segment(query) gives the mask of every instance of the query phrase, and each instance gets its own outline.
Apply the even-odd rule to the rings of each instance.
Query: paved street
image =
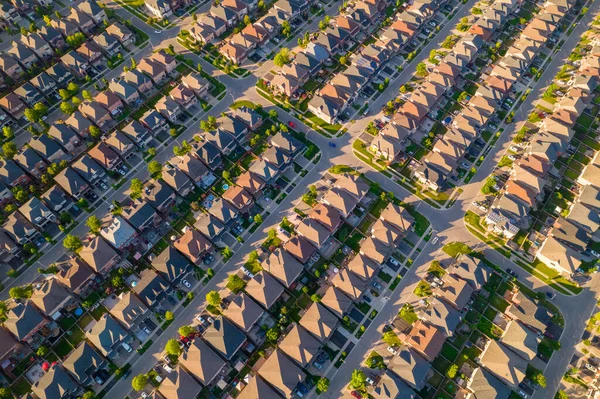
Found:
[[[202,64],[204,71],[216,77],[226,86],[228,94],[215,104],[208,114],[217,116],[226,111],[232,100],[247,100],[262,105],[266,110],[275,109],[283,123],[294,121],[300,130],[306,131],[309,139],[319,146],[323,154],[307,175],[296,181],[297,185],[279,205],[275,204],[263,223],[244,243],[236,248],[236,254],[226,264],[215,267],[216,274],[208,284],[196,290],[196,298],[186,308],[180,308],[174,323],[160,336],[152,338],[155,343],[141,356],[134,354],[130,378],[117,382],[106,397],[118,399],[127,396],[131,390],[131,377],[147,371],[161,356],[166,341],[175,336],[180,325],[192,324],[195,317],[205,307],[205,295],[208,291],[223,288],[228,275],[242,266],[248,254],[265,240],[266,232],[292,210],[308,186],[320,179],[330,166],[345,164],[356,168],[370,179],[379,183],[385,190],[393,192],[398,199],[414,204],[429,219],[435,236],[439,239],[435,245],[427,244],[386,304],[380,311],[344,364],[331,377],[330,391],[320,397],[338,398],[349,381],[352,370],[358,367],[375,343],[381,339],[381,328],[395,316],[412,292],[415,284],[424,276],[430,261],[444,254],[439,250],[448,242],[461,241],[485,253],[487,259],[505,269],[508,266],[519,273],[519,278],[526,285],[536,290],[552,290],[544,284],[495,251],[485,246],[464,227],[463,216],[478,195],[481,186],[491,173],[512,139],[515,124],[525,119],[553,77],[562,65],[600,7],[600,2],[593,2],[588,13],[569,37],[558,54],[549,63],[527,99],[516,113],[515,122],[506,126],[504,132],[470,183],[461,188],[464,190],[451,209],[434,209],[385,176],[374,171],[353,157],[351,144],[375,116],[364,117],[348,127],[349,133],[337,139],[328,139],[310,129],[299,120],[271,104],[255,91],[256,79],[273,67],[272,61],[267,61],[253,71],[255,73],[244,79],[235,79],[216,69],[201,58],[178,45],[176,37],[180,27],[163,30],[160,34],[124,9],[109,0],[105,3],[125,19],[131,19],[135,26],[150,35],[151,46],[147,46],[134,56],[137,61],[155,49],[173,44],[178,52]],[[558,293],[554,302],[561,309],[565,320],[565,330],[561,339],[562,348],[552,359],[545,373],[549,388],[539,390],[534,398],[552,397],[579,340],[585,323],[596,303],[600,282],[596,277],[576,297],[568,297]],[[469,0],[425,47],[413,61],[369,108],[379,110],[382,105],[397,95],[399,87],[411,79],[416,64],[429,56],[429,50],[437,48],[460,18],[467,15],[476,0]],[[2,299],[7,299],[10,286],[26,284],[34,280],[37,275],[37,267],[47,267],[65,253],[61,241],[46,251],[37,263],[27,269],[0,293]],[[108,212],[109,205],[114,200],[122,200],[127,195],[128,183],[117,190],[110,190],[105,194],[106,198],[92,213],[100,217]],[[178,145],[176,140],[158,148],[157,161],[163,163],[173,156],[173,146]],[[192,125],[176,139],[180,141],[190,140],[199,130],[197,125]],[[148,179],[148,173],[144,165],[134,169],[127,178]],[[82,223],[71,233],[82,237],[89,229]],[[24,131],[17,137],[17,145],[25,143],[29,138],[29,132]],[[107,80],[117,76],[123,69],[117,68],[106,75]],[[331,15],[337,14],[337,3],[326,12]],[[316,30],[317,19],[308,26],[309,30]],[[334,149],[327,144],[334,140],[337,145]],[[201,12],[210,6],[210,2],[197,11]],[[82,219],[89,217],[89,214],[83,215]]]

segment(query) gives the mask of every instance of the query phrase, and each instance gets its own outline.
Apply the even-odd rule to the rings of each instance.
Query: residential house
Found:
[[[245,292],[266,309],[270,309],[279,299],[284,292],[284,287],[273,277],[268,273],[261,271],[253,276],[245,287]]]
[[[114,358],[118,355],[117,351],[119,347],[123,343],[128,339],[128,334],[113,317],[106,313],[104,313],[97,322],[92,324],[91,328],[85,331],[87,339],[105,356],[109,358]]]
[[[32,342],[32,338],[50,322],[28,301],[20,303],[15,303],[8,311],[4,323],[4,327],[9,331],[21,342]]]
[[[213,171],[220,170],[223,166],[223,162],[220,150],[214,145],[208,142],[204,142],[203,144],[197,147],[194,153],[195,157],[203,162]]]
[[[467,305],[474,291],[473,287],[465,280],[450,273],[444,280],[444,285],[435,291],[437,295],[460,311]]]
[[[114,171],[122,164],[122,160],[114,150],[108,145],[105,142],[101,142],[88,151],[88,155],[100,165],[104,168],[110,171]]]
[[[137,89],[140,93],[144,94],[153,91],[154,87],[152,79],[147,75],[140,70],[136,69],[131,69],[125,73],[123,79],[132,86]],[[118,91],[112,88],[110,90]]]
[[[347,266],[349,271],[353,272],[357,276],[361,278],[362,280],[367,281],[379,270],[380,265],[373,260],[367,256],[359,253],[353,258],[349,261]]]
[[[159,307],[161,303],[172,290],[167,281],[164,279],[151,269],[146,269],[139,273],[140,279],[132,289],[143,302],[149,307]]]
[[[221,373],[225,371],[226,363],[210,346],[201,339],[197,338],[191,344],[187,350],[180,356],[179,363],[195,377],[199,381],[205,386],[209,386]]]
[[[62,18],[58,19],[52,19],[50,26],[60,32],[63,37],[68,37],[80,32],[77,24],[71,20],[67,18]]]
[[[66,20],[71,22],[77,26],[86,36],[90,36],[96,28],[95,24],[91,17],[81,11],[77,8],[71,8],[70,14],[66,18]]]
[[[146,184],[142,195],[143,199],[149,203],[160,212],[167,213],[175,203],[176,199],[176,193],[168,185],[156,180],[151,180]]]
[[[161,116],[159,112],[151,109],[146,112],[139,120],[139,122],[152,132],[154,135],[158,135],[162,130],[167,130],[168,124],[165,118]]]
[[[301,236],[294,236],[286,242],[283,248],[302,263],[304,264],[308,262],[311,257],[313,257],[317,249],[311,244],[308,240]]]
[[[263,269],[268,272],[287,288],[290,288],[295,282],[303,270],[303,265],[288,253],[278,247],[275,251],[270,254],[262,263]]]
[[[581,252],[574,249],[565,243],[551,236],[544,241],[536,253],[536,258],[540,261],[560,272],[566,275],[570,275],[580,268],[582,262],[581,257],[582,257]]]
[[[169,2],[165,0],[145,0],[144,3],[146,7],[150,12],[153,16],[161,20],[167,19],[173,15],[171,6]]]
[[[62,311],[70,305],[74,304],[73,298],[69,291],[54,279],[50,279],[36,285],[34,290],[30,299],[37,309],[50,318],[57,321],[62,315]]]
[[[63,367],[71,373],[77,382],[83,386],[90,385],[96,381],[104,381],[101,377],[97,380],[98,372],[108,366],[108,364],[104,358],[89,344],[85,340],[63,361]]]
[[[40,199],[36,197],[33,197],[22,206],[19,208],[19,212],[23,215],[34,225],[42,229],[50,223],[56,222],[56,215],[49,209],[48,209]]]
[[[381,377],[376,385],[370,395],[375,399],[386,399],[403,398],[410,399],[416,397],[415,393],[405,384],[401,378],[388,369]]]
[[[411,387],[417,390],[421,390],[425,383],[432,367],[429,362],[409,347],[401,347],[398,351],[398,355],[395,356],[390,367],[392,371]]]
[[[321,303],[317,302],[309,306],[299,323],[303,327],[308,331],[322,343],[324,343],[329,339],[336,329],[339,324],[339,319],[324,306]]]
[[[127,79],[118,79],[112,80],[109,84],[109,89],[111,93],[115,94],[123,101],[131,107],[135,108],[142,100],[142,99],[138,90],[142,91],[142,88],[148,87],[148,83],[152,87],[151,79],[145,75],[138,72],[138,74],[143,76],[148,81],[140,86],[136,86],[132,83],[128,83]],[[132,74],[133,76],[137,76],[134,69],[133,71],[129,70],[127,74]],[[116,105],[116,102],[111,103]]]
[[[455,275],[469,283],[474,290],[480,290],[488,281],[492,273],[488,268],[483,265],[479,259],[466,255],[461,255],[450,271],[451,274]]]
[[[57,174],[54,178],[55,182],[65,191],[70,195],[76,199],[82,198],[91,188],[85,181],[75,170],[70,167],[67,167]]]
[[[280,395],[267,383],[263,379],[257,375],[251,378],[241,392],[237,397],[239,399],[253,399],[257,398],[276,399],[280,398]]]
[[[111,315],[115,318],[130,331],[135,325],[137,320],[148,312],[148,308],[143,304],[141,300],[130,291],[121,293],[117,298],[118,302],[109,310]]]
[[[31,82],[26,82],[21,86],[13,90],[13,93],[17,95],[21,100],[31,107],[36,103],[43,101],[43,96],[36,88]]]
[[[18,120],[24,117],[24,112],[26,108],[25,103],[21,100],[19,96],[12,92],[5,96],[0,99],[0,105],[4,110],[8,112],[12,118]]]
[[[75,50],[72,50],[62,57],[61,56],[61,61],[74,75],[80,79],[86,78],[84,77],[87,76],[88,72],[92,66],[88,61],[88,60]]]
[[[77,6],[78,9],[92,18],[95,23],[99,25],[108,19],[105,10],[94,0],[85,0],[80,3]]]
[[[279,350],[281,350],[303,368],[308,367],[318,354],[322,343],[312,336],[307,329],[299,325],[294,325],[284,338],[279,344]]]
[[[229,115],[225,115],[217,120],[218,126],[217,131],[225,132],[239,142],[243,144],[247,141],[247,136],[249,132],[247,125],[239,120]],[[214,143],[216,145],[221,148],[220,144]]]
[[[159,255],[152,261],[153,268],[164,278],[175,285],[179,285],[181,280],[189,273],[193,270],[193,265],[179,252],[174,248],[169,246]]]
[[[204,181],[209,175],[212,176],[209,172],[205,164],[197,158],[188,154],[187,154],[182,157],[175,157],[170,160],[170,163],[174,166],[180,171],[186,174],[193,182],[197,186],[204,186]]]
[[[30,242],[34,241],[34,239],[39,237],[38,233],[34,226],[19,212],[14,212],[8,216],[2,227],[11,239],[17,244],[22,246]]]
[[[76,134],[70,127],[63,123],[55,123],[50,126],[48,131],[48,135],[50,136],[63,148],[72,156],[77,156],[82,153],[86,146],[82,146],[81,137]]]
[[[212,207],[207,211],[212,215],[218,219],[223,225],[230,226],[234,224],[237,220],[239,215],[238,211],[231,205],[227,201],[223,201],[222,198],[216,198],[213,202]]]
[[[232,42],[229,42],[224,45],[220,47],[219,52],[221,55],[234,64],[239,65],[243,63],[247,58],[249,50],[241,45],[236,44]]]
[[[484,368],[479,368],[475,370],[469,385],[469,389],[474,392],[474,398],[479,399],[495,398],[502,399],[508,399],[512,392],[507,386]]]
[[[96,95],[95,102],[99,104],[107,110],[114,117],[118,116],[123,112],[124,108],[124,104],[120,97],[114,92],[110,90],[106,90]]]
[[[198,100],[194,93],[194,91],[181,83],[172,90],[169,95],[171,99],[175,101],[179,106],[185,110],[188,110],[198,104]]]
[[[258,199],[262,194],[263,190],[265,186],[265,182],[253,173],[248,171],[238,177],[235,184],[242,188],[256,199]]]
[[[188,88],[194,91],[194,92],[199,98],[203,98],[207,96],[210,86],[210,82],[199,74],[197,73],[192,73],[185,76],[181,79],[181,83]]]
[[[480,363],[485,369],[493,374],[512,389],[516,389],[525,377],[528,362],[509,349],[504,345],[494,340],[489,340],[486,349],[481,358]]]
[[[96,236],[83,243],[83,246],[79,253],[79,257],[95,272],[99,274],[104,274],[109,272],[120,261],[121,257],[102,237]]]
[[[238,210],[241,214],[247,214],[250,210],[254,204],[254,200],[252,196],[241,187],[239,186],[232,186],[225,191],[222,195],[222,198],[226,200]]]
[[[241,331],[229,320],[223,317],[219,317],[214,320],[211,326],[207,328],[202,338],[226,360],[231,360],[247,340],[246,335]]]
[[[155,109],[164,117],[168,120],[173,123],[177,122],[182,113],[182,110],[178,103],[169,96],[165,96],[160,99],[155,105]]]
[[[342,319],[346,313],[353,305],[353,301],[349,298],[342,292],[338,289],[334,287],[329,287],[326,291],[322,298],[320,303],[327,307],[329,310],[339,318]]]
[[[42,399],[65,398],[76,397],[78,392],[80,392],[80,388],[63,369],[58,363],[50,366],[49,370],[38,380],[30,388],[37,398]]]
[[[47,166],[46,162],[37,154],[37,152],[30,147],[25,146],[22,147],[14,158],[14,162],[15,162],[24,170],[35,178],[39,179],[46,170]],[[14,172],[23,174],[23,177],[29,178],[22,170],[17,167],[17,168]]]
[[[23,44],[22,43],[13,41],[10,48],[8,49],[7,53],[15,58],[22,65],[27,69],[32,69],[33,66],[38,64],[39,60],[35,53]]]
[[[446,337],[443,333],[434,326],[420,320],[418,320],[413,325],[409,333],[401,340],[405,342],[415,350],[425,357],[427,360],[432,361],[440,352],[445,341]]]
[[[218,243],[221,239],[222,234],[225,232],[225,225],[216,217],[211,214],[203,214],[198,217],[194,227],[213,242]]]
[[[59,214],[63,212],[68,211],[74,204],[74,202],[70,196],[58,185],[53,185],[50,189],[43,193],[40,197],[51,211]]]
[[[160,398],[171,399],[184,399],[190,397],[197,397],[202,390],[202,386],[189,374],[182,367],[176,367],[176,369],[170,373],[168,373],[158,389],[160,393]],[[159,397],[157,393],[155,398]]]
[[[24,71],[20,64],[9,54],[4,53],[0,53],[0,68],[5,75],[17,82],[21,77],[23,75]]]
[[[58,273],[55,275],[57,280],[76,295],[81,296],[92,285],[95,275],[78,257],[73,257],[58,265],[59,269]]]
[[[125,47],[129,46],[135,42],[135,36],[131,30],[118,21],[117,21],[110,25],[106,28],[106,32],[119,41],[121,45]]]
[[[136,147],[132,141],[124,134],[120,131],[117,130],[110,133],[104,142],[123,159],[128,159],[135,153]]]
[[[91,184],[95,184],[106,176],[104,169],[93,159],[87,154],[84,154],[81,158],[72,164],[71,167],[74,170],[86,181]]]
[[[119,216],[113,216],[112,214],[108,214],[102,221],[102,228],[100,231],[100,235],[114,248],[120,251],[122,251],[128,247],[134,245],[137,240],[137,234],[136,230]]]
[[[162,179],[181,196],[186,197],[194,188],[194,184],[192,180],[182,171],[176,168],[166,169],[162,174]]]
[[[227,308],[223,313],[225,317],[232,322],[244,332],[249,333],[255,325],[259,329],[259,322],[265,312],[262,307],[255,302],[250,296],[242,292],[234,296],[233,297]]]
[[[26,46],[31,50],[41,59],[46,59],[51,57],[55,54],[53,50],[49,43],[44,40],[40,34],[36,33],[31,33],[27,35],[21,35],[20,42]]]
[[[193,228],[187,228],[182,236],[175,241],[174,240],[173,246],[188,258],[192,262],[195,264],[200,264],[206,254],[208,254],[213,248],[211,243],[203,235]]]
[[[100,128],[106,130],[111,126],[109,126],[113,120],[109,111],[96,101],[85,101],[78,107],[82,114],[93,122]]]
[[[132,120],[129,124],[122,128],[121,127],[121,132],[130,140],[139,147],[143,148],[147,145],[152,141],[152,136],[151,132],[142,125],[142,124],[135,120]]]
[[[90,128],[94,124],[88,119],[79,111],[75,111],[70,117],[66,119],[64,123],[68,126],[79,135],[84,138],[90,135]]]
[[[302,222],[298,225],[296,229],[297,233],[318,249],[321,249],[329,239],[332,234],[326,227],[316,220],[309,217],[302,220]]]
[[[331,283],[345,294],[354,301],[358,301],[367,287],[364,281],[358,276],[352,272],[347,269],[340,269],[340,271],[331,279]]]
[[[293,397],[293,393],[297,390],[298,386],[306,377],[306,373],[280,350],[276,349],[269,357],[259,370],[259,375],[272,385],[282,397],[289,398]]]
[[[164,221],[156,211],[154,207],[147,202],[137,198],[136,200],[132,201],[130,205],[123,208],[122,217],[126,219],[130,225],[132,225],[137,231],[143,232],[151,228],[157,227]]]
[[[151,58],[144,58],[138,65],[137,69],[149,76],[156,85],[162,85],[167,77],[167,73],[165,68],[160,63],[156,61]]]

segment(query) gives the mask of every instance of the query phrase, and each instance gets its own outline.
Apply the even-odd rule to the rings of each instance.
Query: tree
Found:
[[[277,55],[276,54],[273,60],[275,65],[279,67],[282,67],[290,62],[290,60],[289,49],[285,48],[281,48]]]
[[[249,16],[247,15],[245,15],[243,21],[244,25],[247,26],[251,24],[251,20]]]
[[[312,294],[311,297],[310,297],[313,302],[320,302],[321,300],[321,296],[315,293],[316,294]]]
[[[318,380],[317,385],[317,389],[322,392],[326,392],[328,390],[330,382],[329,379],[325,378],[326,377],[322,377]]]
[[[47,115],[48,111],[48,107],[44,104],[40,102],[39,102],[35,104],[34,105],[34,109],[38,114],[38,116],[42,116]]]
[[[11,141],[7,142],[5,142],[2,146],[2,153],[5,159],[13,159],[17,152],[18,151],[15,143]]]
[[[31,122],[37,123],[40,119],[40,115],[39,114],[36,110],[31,108],[27,108],[24,112],[24,114],[27,120]]]
[[[50,351],[49,348],[43,345],[39,347],[36,353],[37,355],[41,357],[45,357]]]
[[[88,218],[86,222],[86,226],[89,227],[91,232],[98,235],[102,227],[102,222],[97,216],[93,215]]]
[[[269,329],[266,334],[267,339],[272,342],[276,342],[278,339],[280,335],[280,334],[279,330],[275,327],[273,327]]]
[[[180,352],[180,348],[179,343],[176,339],[170,339],[167,343],[165,347],[165,351],[170,355],[175,356],[179,356]]]
[[[221,303],[222,300],[220,295],[218,291],[213,290],[206,294],[206,299],[209,304],[215,307],[219,307]]]
[[[174,146],[173,151],[175,155],[179,156],[183,156],[190,152],[192,148],[190,144],[185,140],[184,139],[181,143],[181,147],[179,146]]]
[[[100,129],[97,126],[93,125],[89,128],[90,135],[92,138],[96,140],[99,139],[102,133]]]
[[[68,250],[75,252],[77,252],[81,247],[82,249],[82,243],[80,238],[74,235],[70,234],[68,234],[65,238],[63,242],[63,246]]]
[[[132,386],[136,391],[140,391],[143,390],[146,385],[148,381],[148,378],[146,374],[139,374],[132,379]]]
[[[162,169],[162,165],[157,161],[152,161],[148,163],[148,170],[151,175],[156,178],[156,177],[160,176]]]
[[[187,325],[183,325],[185,326],[181,326],[178,330],[178,334],[179,332],[180,336],[184,336],[186,337],[194,333],[195,333],[196,329],[194,327]]]
[[[7,125],[2,128],[3,135],[5,139],[11,140],[11,139],[15,137],[13,129],[9,126]]]
[[[562,390],[560,390],[556,393],[555,398],[556,399],[569,399],[569,396]],[[1,396],[0,396],[1,399],[3,397]]]
[[[458,365],[456,364],[452,364],[448,369],[446,372],[446,376],[451,379],[453,379],[455,378],[458,371]]]
[[[27,201],[28,199],[28,195],[26,191],[21,187],[17,186],[10,190],[11,191],[13,195],[18,202],[23,203]]]
[[[70,103],[65,101],[63,101],[60,106],[61,111],[66,114],[70,115],[71,114],[75,111],[75,107]]]
[[[14,286],[16,287],[12,287],[9,291],[9,296],[14,299],[23,299],[27,298],[31,296],[31,290],[29,287],[25,286],[26,287],[20,286]]]
[[[383,341],[387,343],[388,345],[393,347],[401,345],[401,342],[395,333],[391,330],[387,331],[383,334]]]
[[[79,107],[82,101],[79,97],[75,96],[74,95],[71,99],[71,101],[74,107]]]
[[[81,397],[81,399],[96,399],[96,397],[93,391],[86,391]]]
[[[254,222],[257,224],[261,224],[263,221],[262,216],[260,214],[256,214],[254,217]]]
[[[73,82],[70,82],[67,87],[67,90],[73,95],[79,92],[79,85]]]
[[[200,128],[205,131],[211,131],[216,129],[217,125],[216,118],[213,116],[208,116],[207,120],[204,120],[200,122]]]
[[[424,77],[428,75],[427,67],[426,66],[424,62],[420,62],[416,67],[416,71],[419,76]]]
[[[140,198],[143,190],[143,182],[139,179],[138,178],[134,178],[131,182],[130,187],[130,198],[135,199]]]
[[[119,275],[115,276],[111,279],[111,284],[114,288],[118,289],[122,288],[125,284],[123,277]]]
[[[282,22],[281,29],[282,34],[287,38],[291,35],[291,24],[287,20]]]
[[[50,26],[52,21],[52,20],[49,15],[44,15],[43,18],[44,21],[47,26]]]
[[[366,386],[366,376],[364,372],[361,370],[357,369],[352,372],[350,386],[354,389],[364,389]]]
[[[166,311],[165,314],[165,320],[169,322],[173,321],[174,319],[174,314],[170,311]]]
[[[86,100],[90,100],[90,102],[93,98],[91,92],[87,90],[83,90],[81,94],[82,94],[82,97]]]
[[[231,176],[229,171],[226,170],[222,172],[222,175],[223,179],[224,179],[229,181]]]
[[[542,372],[538,370],[536,370],[534,374],[530,377],[530,379],[533,383],[538,385],[543,388],[545,388],[547,384],[546,379]]]

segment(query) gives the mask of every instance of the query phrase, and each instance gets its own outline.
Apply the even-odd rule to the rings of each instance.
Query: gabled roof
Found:
[[[421,387],[432,366],[427,360],[422,357],[409,347],[403,347],[398,351],[398,355],[394,357],[390,368],[407,383],[414,388],[418,388]]]
[[[104,268],[108,262],[118,256],[118,255],[110,245],[102,238],[98,236],[94,236],[89,242],[83,244],[83,247],[79,253],[80,258],[84,260],[95,272],[102,273]]]
[[[214,216],[210,214],[203,214],[199,216],[194,226],[197,229],[206,236],[211,239],[215,238],[222,233],[225,228],[221,221]]]
[[[483,368],[477,368],[470,384],[470,389],[474,391],[473,395],[473,399],[508,399],[512,392],[504,383],[500,381],[492,374]]]
[[[517,355],[505,346],[494,340],[491,340],[487,349],[481,359],[481,364],[483,364],[485,368],[501,379],[515,387],[518,386],[525,377],[528,362]]]
[[[253,203],[253,199],[251,195],[243,188],[239,186],[231,186],[222,194],[222,198],[226,200],[236,207],[239,211],[240,210]]]
[[[85,384],[91,378],[93,373],[101,367],[105,360],[101,355],[97,353],[91,345],[84,340],[69,356],[68,358],[63,361],[63,366],[74,376],[78,383]]]
[[[318,302],[314,302],[306,311],[300,320],[300,325],[302,326],[316,337],[319,341],[324,342],[333,334],[340,320],[324,306]]]
[[[140,279],[132,288],[143,301],[149,306],[153,306],[159,296],[170,288],[169,283],[154,271],[150,269],[146,269],[139,273]]]
[[[182,367],[178,367],[173,371],[166,375],[158,390],[164,399],[184,399],[197,397],[203,387],[189,374]]]
[[[78,137],[74,131],[70,127],[63,123],[53,123],[50,127],[47,133],[63,145],[66,145],[72,138]]]
[[[208,171],[208,169],[204,163],[197,158],[188,154],[182,157],[172,158],[170,162],[180,170],[193,179],[196,180],[204,176]]]
[[[116,346],[120,344],[129,334],[109,315],[105,313],[101,317],[85,334],[92,344],[106,356],[115,350]]]
[[[284,287],[273,277],[268,272],[260,271],[249,281],[245,288],[245,292],[251,296],[266,309],[270,309],[284,292]]]
[[[308,240],[301,236],[297,235],[292,237],[284,246],[284,249],[299,260],[301,263],[306,263],[309,259],[316,251],[316,249]]]
[[[280,350],[277,348],[259,369],[259,374],[277,390],[283,397],[290,398],[292,397],[292,393],[296,388],[298,384],[306,378],[306,374],[291,360]]]
[[[458,276],[466,281],[471,285],[473,289],[478,290],[482,288],[488,281],[491,275],[491,271],[485,266],[482,263],[479,259],[467,255],[463,255],[458,260],[450,272]]]
[[[412,399],[416,397],[416,393],[409,388],[397,375],[389,370],[387,370],[380,378],[370,395],[374,399]]]
[[[357,275],[357,276],[366,281],[370,279],[379,269],[379,265],[374,261],[365,255],[360,253],[359,252],[348,264],[348,269]]]
[[[192,182],[188,176],[182,171],[179,169],[174,168],[170,169],[162,171],[162,179],[172,188],[178,192],[188,186],[192,184]]]
[[[153,219],[157,213],[154,207],[147,202],[141,199],[136,199],[127,207],[123,208],[122,216],[133,226],[138,229],[146,223],[149,219]]]
[[[320,203],[315,206],[310,214],[310,218],[315,220],[324,226],[330,231],[335,231],[339,226],[342,222],[341,215],[334,207]]]
[[[378,239],[369,237],[361,244],[360,253],[364,254],[375,261],[381,264],[389,254],[391,252],[390,248],[384,243]]]
[[[474,290],[467,281],[453,275],[447,275],[444,286],[440,287],[439,294],[442,298],[459,309],[463,309],[467,304]]]
[[[345,269],[340,269],[340,271],[333,277],[331,281],[334,286],[338,288],[346,294],[351,300],[357,301],[361,296],[366,289],[367,288],[365,282],[358,276],[352,272]]]
[[[63,284],[72,291],[76,290],[89,280],[95,276],[93,272],[78,258],[75,257],[68,260],[59,271],[56,275],[56,278]]]
[[[221,369],[225,366],[226,362],[206,343],[200,338],[193,339],[192,345],[179,357],[179,363],[183,366],[204,385],[209,385],[214,378],[217,377]]]
[[[252,377],[246,386],[237,397],[237,399],[281,399],[281,396],[267,383],[263,379],[256,374],[252,379]]]
[[[55,312],[60,310],[59,307],[72,297],[71,294],[54,279],[50,279],[36,286],[31,297],[31,302],[36,305],[36,307],[49,316],[53,316]]]
[[[347,297],[344,293],[335,287],[329,287],[321,300],[321,303],[326,306],[329,310],[341,319],[352,305],[353,303],[351,299]]]
[[[129,329],[133,327],[136,319],[145,313],[148,309],[137,296],[133,295],[131,291],[127,291],[118,296],[119,300],[114,307],[110,309],[110,313],[118,320]]]
[[[218,317],[208,329],[204,332],[203,339],[206,341],[226,359],[231,360],[238,350],[246,340],[245,334],[237,328],[234,324],[224,317]]]
[[[257,194],[265,185],[265,182],[259,177],[253,173],[248,171],[238,177],[235,183],[253,195]]]
[[[9,309],[4,325],[17,339],[21,341],[37,326],[44,320],[43,315],[28,301],[24,303],[19,303]]]
[[[288,253],[280,248],[278,248],[264,260],[262,264],[263,269],[268,272],[281,282],[285,287],[289,288],[299,276],[304,269],[303,265]]]
[[[569,273],[574,273],[581,265],[581,253],[573,249],[561,241],[560,241],[553,237],[548,237],[543,243],[537,253],[538,257],[542,256],[556,264],[566,272]]]
[[[72,195],[76,195],[80,194],[81,188],[87,186],[87,184],[84,180],[75,170],[70,167],[67,167],[56,175],[54,178],[57,184],[61,186],[68,194]]]
[[[446,339],[446,335],[432,325],[425,323],[420,320],[418,320],[413,326],[406,339],[407,343],[420,352],[425,354],[430,359],[434,359],[439,354]]]
[[[541,341],[538,337],[538,335],[531,330],[523,326],[517,321],[512,321],[508,326],[503,335],[500,342],[508,347],[512,351],[520,357],[530,362],[537,356],[538,346]]]
[[[300,365],[305,368],[318,353],[321,346],[321,343],[316,339],[303,327],[295,324],[294,326],[279,344],[279,349],[283,351]]]
[[[331,235],[331,231],[330,231],[324,226],[316,220],[309,217],[303,219],[301,223],[296,227],[296,231],[305,238],[312,244],[318,248],[322,247]]]
[[[165,203],[171,199],[175,194],[174,190],[167,185],[163,183],[159,180],[152,180],[145,184],[143,195],[142,194],[143,198],[157,209],[165,205]]]
[[[36,382],[32,385],[31,389],[38,399],[51,399],[68,397],[75,393],[78,389],[78,387],[60,365],[55,364]]]
[[[176,240],[173,244],[179,251],[193,261],[212,248],[212,244],[200,233],[196,230],[188,227],[184,234]]]
[[[352,211],[358,204],[359,200],[347,191],[334,186],[323,196],[322,201],[326,203],[332,207],[338,210],[343,217],[348,217]]]
[[[461,319],[460,312],[444,301],[435,298],[430,300],[427,307],[419,314],[421,319],[427,321],[427,323],[443,333],[446,336],[452,336],[454,331]]]
[[[159,255],[152,261],[152,266],[167,280],[173,282],[177,281],[192,270],[192,266],[188,259],[173,247],[169,246]]]
[[[244,331],[248,332],[257,322],[265,311],[253,300],[249,296],[242,292],[234,296],[224,313],[224,315]]]
[[[213,202],[211,208],[208,210],[210,214],[214,216],[222,223],[227,224],[238,216],[238,211],[231,205],[226,201],[219,197],[217,197]]]

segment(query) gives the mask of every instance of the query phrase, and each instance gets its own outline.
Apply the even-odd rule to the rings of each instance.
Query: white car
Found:
[[[129,345],[127,343],[123,342],[124,343],[121,343],[122,348],[127,352],[129,353],[132,352],[133,348]]]
[[[155,30],[154,33],[156,34],[160,34],[163,32],[160,30]]]
[[[590,250],[590,253],[594,256],[600,258],[600,253],[599,253],[594,250]]]
[[[511,146],[509,149],[514,152],[518,152],[520,150],[519,148],[515,146]]]
[[[368,384],[373,386],[375,383],[375,381],[369,377],[368,378],[367,376],[366,381]]]
[[[182,283],[185,287],[190,288],[192,287],[190,283],[186,280],[184,280],[186,279],[182,280]]]
[[[517,158],[515,155],[511,154],[509,156],[508,154],[508,159],[513,160],[511,161],[515,161]]]
[[[394,355],[398,354],[397,353],[397,350],[394,348],[390,346],[388,346],[387,349],[388,352]]]

